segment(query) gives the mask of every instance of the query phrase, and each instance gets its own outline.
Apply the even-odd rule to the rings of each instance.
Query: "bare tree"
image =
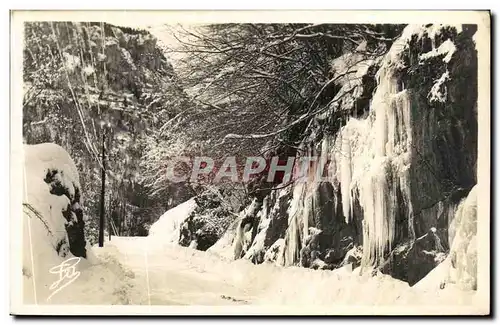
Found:
[[[346,52],[358,53],[361,60],[371,60],[382,55],[387,51],[392,40],[401,30],[401,26],[375,25],[289,24],[213,24],[204,26],[185,28],[181,25],[175,33],[179,45],[166,50],[181,56],[178,71],[181,86],[188,94],[192,105],[166,122],[158,136],[157,142],[167,145],[180,137],[184,143],[179,151],[166,154],[160,159],[163,165],[172,156],[187,152],[191,154],[208,155],[215,160],[223,160],[226,155],[247,156],[270,154],[288,156],[295,155],[307,126],[314,117],[329,110],[335,102],[340,101],[347,91],[339,95],[341,78],[355,78],[357,62],[340,74],[332,71],[331,62]],[[157,175],[166,166],[154,163],[151,175]],[[345,117],[346,112],[336,112],[339,118]]]

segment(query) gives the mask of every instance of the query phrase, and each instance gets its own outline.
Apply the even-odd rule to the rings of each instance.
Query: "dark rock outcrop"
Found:
[[[66,220],[65,226],[68,236],[70,251],[75,256],[82,257],[86,257],[86,242],[84,234],[84,228],[83,211],[81,207],[81,202],[80,189],[76,184],[72,184],[72,191],[65,185],[61,182],[61,178],[57,175],[65,172],[62,170],[53,169],[47,171],[44,181],[50,186],[50,193],[59,196],[66,196],[70,202],[62,212],[62,214]]]
[[[444,260],[446,256],[446,252],[437,233],[435,228],[431,228],[428,233],[413,241],[401,244],[392,251],[387,260],[380,268],[381,272],[389,274],[398,279],[408,282],[411,287],[426,275],[435,267]]]

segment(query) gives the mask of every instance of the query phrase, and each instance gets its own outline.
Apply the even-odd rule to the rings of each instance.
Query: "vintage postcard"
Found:
[[[10,313],[17,315],[490,315],[490,12],[483,11],[11,11],[11,118]]]

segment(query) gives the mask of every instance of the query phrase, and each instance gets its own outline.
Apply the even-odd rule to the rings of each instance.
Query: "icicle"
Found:
[[[311,201],[314,196],[310,197],[312,198],[305,198],[303,217],[303,221],[302,234],[303,234],[302,238],[302,242],[303,246],[305,244],[305,240],[309,234],[309,218],[311,214],[311,207],[315,205]]]
[[[301,241],[299,233],[298,217],[297,213],[291,216],[289,223],[289,226],[287,230],[286,237],[287,247],[285,253],[285,257],[284,261],[286,266],[290,266],[295,264],[299,260],[300,254]]]
[[[351,150],[349,134],[347,129],[346,136],[341,143],[341,163],[340,170],[341,168],[340,177],[341,188],[343,213],[348,224],[351,218],[351,209],[350,211],[351,204],[350,200],[351,200],[350,188],[351,184]]]
[[[387,126],[387,143],[385,144],[387,156],[392,156],[395,152],[395,147],[398,142],[400,134],[399,130],[398,119],[399,121],[398,114],[399,116],[397,106],[392,102],[387,105],[385,110],[386,114]]]
[[[321,154],[318,161],[319,165],[317,165],[321,168],[323,168],[320,174],[316,173],[317,178],[315,183],[313,187],[308,190],[312,190],[316,188],[317,183],[321,182],[322,180],[326,180],[331,181],[331,176],[329,172],[329,170],[330,166],[328,165],[330,160],[330,139],[327,135],[323,140],[321,146]],[[312,155],[312,152],[308,154]],[[326,172],[326,175],[323,174]],[[326,164],[326,168],[324,168],[325,166]]]
[[[392,247],[395,234],[395,222],[398,205],[404,202],[398,202],[397,189],[401,189],[404,201],[408,206],[408,214],[410,235],[414,233],[408,171],[411,155],[411,145],[410,102],[406,90],[398,93],[397,80],[393,75],[395,69],[387,63],[378,72],[379,84],[371,104],[372,112],[371,128],[363,131],[364,141],[364,160],[359,158],[363,165],[357,165],[350,163],[351,168],[361,169],[360,175],[356,175],[356,181],[349,187],[357,187],[357,191],[364,216],[363,225],[364,246],[363,265],[378,265],[383,262],[384,256]],[[374,138],[373,142],[366,140],[369,138]],[[343,189],[346,184],[341,184]],[[352,196],[348,201],[353,201]],[[341,174],[345,174],[342,169]],[[348,183],[353,183],[350,179]],[[348,158],[352,161],[353,157]]]
[[[389,205],[388,199],[394,194],[389,191],[388,183],[386,174],[389,167],[388,159],[381,159],[375,164],[370,171],[370,175],[363,180],[362,191],[360,197],[361,203],[364,209],[364,217],[366,229],[366,242],[368,246],[366,251],[364,251],[364,259],[372,264],[378,264],[383,260],[383,256],[386,249],[391,243],[394,236],[394,230],[392,226],[394,223],[394,214]]]
[[[378,90],[374,96],[372,106],[374,106],[375,116],[375,135],[376,155],[380,157],[385,156],[386,152],[386,146],[388,134],[387,133],[387,123],[386,114],[389,88],[390,88],[387,81],[380,83]],[[382,68],[382,80],[386,79],[385,73],[384,73]]]
[[[331,139],[330,143],[333,148],[328,148],[329,152],[329,159],[330,159],[328,167],[328,177],[331,183],[334,184],[338,182],[339,181],[337,173],[337,160],[335,154],[335,141]]]
[[[300,256],[300,249],[302,245],[301,241],[299,220],[301,220],[304,212],[304,203],[305,199],[304,194],[306,191],[306,187],[303,182],[299,182],[294,188],[293,194],[288,213],[289,218],[288,223],[288,228],[285,237],[286,246],[284,252],[284,265],[289,266],[295,264],[298,260]]]

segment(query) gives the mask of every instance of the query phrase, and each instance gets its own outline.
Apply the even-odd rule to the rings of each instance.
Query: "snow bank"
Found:
[[[25,304],[102,304],[129,303],[128,294],[132,287],[128,280],[131,275],[125,271],[117,261],[107,257],[99,258],[93,253],[92,248],[87,246],[81,253],[85,258],[73,255],[70,245],[79,242],[84,245],[82,216],[77,216],[80,200],[78,171],[69,154],[60,146],[50,143],[34,145],[24,145],[24,163],[23,232],[23,295]],[[62,273],[57,273],[57,267],[65,262],[70,266]],[[81,228],[81,238],[70,238],[80,235],[77,230]],[[72,270],[75,272],[65,273]],[[64,275],[62,280],[60,274]]]
[[[234,259],[235,254],[233,244],[236,237],[238,227],[242,218],[239,218],[233,222],[228,228],[221,238],[211,247],[206,251],[217,254],[223,258],[230,260]]]
[[[461,291],[455,286],[448,287],[443,290],[411,287],[405,282],[397,280],[387,275],[377,273],[365,272],[361,274],[359,267],[353,271],[348,266],[332,271],[313,270],[296,267],[283,268],[282,270],[274,270],[270,276],[272,280],[265,283],[266,287],[256,300],[256,304],[273,305],[291,305],[310,306],[314,305],[343,306],[392,306],[396,305],[429,306],[447,306],[470,305],[476,293],[472,291]],[[257,278],[254,283],[259,283]],[[267,271],[272,271],[269,267]]]
[[[149,235],[158,245],[171,244],[178,244],[180,233],[180,227],[182,224],[196,208],[196,202],[193,198],[165,212],[155,223],[150,226]]]
[[[35,280],[30,273],[25,278],[23,285],[25,304],[49,304],[62,305],[66,304],[77,305],[115,305],[140,304],[138,291],[138,287],[134,282],[135,275],[121,264],[113,255],[101,248],[93,247],[87,247],[89,254],[87,259],[81,258],[76,265],[76,279],[68,285],[63,287],[64,283],[69,282],[67,279],[60,283],[61,291],[55,292],[49,288],[60,279],[58,275],[49,273],[49,269],[61,264],[66,259],[60,259],[45,260],[43,265],[37,264]]]
[[[223,258],[231,260],[238,258],[243,255],[247,258],[251,258],[263,245],[263,233],[259,232],[258,237],[260,237],[253,242],[254,246],[248,247],[251,243],[251,230],[249,231],[241,228],[241,223],[246,216],[255,214],[257,207],[257,200],[254,199],[250,205],[240,212],[238,217],[232,222],[219,240],[211,247],[207,250],[213,253],[217,254]],[[259,224],[259,229],[261,229],[262,223],[267,221],[265,217],[259,211],[261,219],[261,224]],[[254,247],[256,244],[259,248]]]
[[[477,230],[477,186],[475,186],[468,195],[459,205],[454,219],[452,223],[454,227],[452,235],[453,240],[450,252],[451,265],[456,273],[454,279],[452,276],[450,280],[456,283],[461,287],[465,289],[476,289],[477,283],[477,244],[476,240]]]

